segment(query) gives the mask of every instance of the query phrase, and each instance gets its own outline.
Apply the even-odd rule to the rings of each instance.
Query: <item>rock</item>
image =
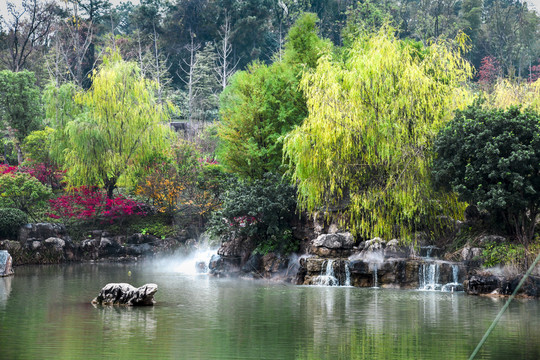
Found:
[[[22,227],[19,232],[19,242],[24,243],[31,238],[34,238],[38,240],[44,240],[52,237],[59,238],[63,237],[66,233],[66,227],[62,224],[40,223],[34,224],[28,224]]]
[[[246,273],[250,273],[255,272],[253,273],[259,274],[261,270],[262,265],[262,255],[258,253],[254,253],[256,254],[251,255],[247,262],[241,268],[242,272]]]
[[[353,236],[349,233],[337,233],[333,234],[324,234],[317,237],[317,239],[313,240],[312,245],[316,247],[325,247],[329,249],[351,249],[354,244],[354,240]]]
[[[115,241],[111,240],[108,238],[102,237],[99,243],[98,252],[99,250],[99,256],[103,257],[119,255],[119,252],[120,254],[122,248],[120,244]]]
[[[155,305],[154,295],[158,289],[157,284],[146,284],[138,288],[126,283],[109,283],[102,289],[97,297],[92,300],[92,303],[98,305],[116,305],[139,306],[144,306]]]
[[[274,274],[286,270],[288,265],[288,258],[283,258],[279,256],[272,252],[270,252],[262,257],[261,261],[262,263],[262,268],[264,272],[264,277],[270,277]]]
[[[338,226],[336,224],[332,224],[329,226],[328,233],[331,234],[335,234],[340,232]]]
[[[466,292],[471,295],[496,295],[509,296],[514,292],[522,278],[523,274],[515,276],[497,276],[487,272],[482,272],[471,276],[464,282],[464,287]],[[529,276],[524,283],[524,284],[517,294],[518,296],[533,297],[540,297],[540,277],[534,276]]]
[[[126,247],[126,251],[128,255],[133,255],[137,256],[142,255],[148,255],[153,253],[153,246],[147,243],[144,243],[140,244],[132,244]]]
[[[228,257],[217,254],[211,257],[210,261],[208,266],[210,274],[219,277],[236,276],[240,270],[240,257]]]
[[[481,236],[478,240],[479,244],[483,245],[492,244],[500,244],[506,242],[506,240],[503,236],[493,235],[483,235],[485,236]]]
[[[0,250],[0,277],[12,275],[13,273],[12,262],[12,258],[8,251],[4,250]]]
[[[461,260],[464,261],[477,261],[481,258],[483,250],[482,248],[475,248],[468,246],[467,246],[462,249],[461,254]]]
[[[197,261],[195,265],[195,269],[197,273],[206,273],[208,272],[208,268],[205,261]]]
[[[369,240],[368,239],[365,243],[365,250],[368,251],[373,252],[384,249],[386,246],[386,242],[377,236],[376,238]]]
[[[47,238],[44,242],[45,246],[53,247],[56,251],[63,251],[64,248],[66,243],[65,241],[59,238],[53,237],[49,237],[51,238]]]
[[[493,275],[490,274],[486,275],[474,275],[472,276],[464,282],[465,291],[469,294],[473,295],[486,294],[490,294],[494,292],[501,287],[501,280],[497,277]]]
[[[33,239],[29,239],[26,245],[29,250],[35,251],[39,249],[41,247],[42,243],[43,242]]]
[[[399,240],[397,239],[392,239],[387,243],[385,248],[384,251],[384,257],[387,258],[408,258],[411,252],[409,247],[400,246],[399,244]]]
[[[155,236],[148,234],[143,234],[137,233],[130,236],[125,241],[129,244],[147,244],[156,242],[156,241],[160,239]]]

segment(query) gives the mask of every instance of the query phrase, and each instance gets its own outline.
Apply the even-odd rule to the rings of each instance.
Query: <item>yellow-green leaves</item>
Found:
[[[491,106],[503,109],[506,109],[512,106],[521,105],[528,107],[537,112],[540,112],[540,78],[534,82],[530,83],[525,82],[519,83],[504,79],[499,81],[498,81],[494,88],[492,93],[488,95],[488,102]]]
[[[132,174],[136,171],[142,159],[153,153],[160,152],[167,148],[169,129],[162,121],[167,121],[168,116],[154,98],[155,83],[142,77],[136,64],[123,61],[117,53],[103,59],[103,64],[93,77],[92,87],[88,91],[76,93],[74,97],[75,106],[70,106],[71,109],[81,109],[70,114],[62,113],[58,117],[68,116],[69,120],[58,123],[64,141],[62,155],[69,182],[72,186],[83,185],[96,185],[106,188],[110,196],[118,182],[130,183]],[[57,100],[60,110],[68,108]]]
[[[471,67],[462,59],[460,52],[443,43],[437,43],[423,49],[398,40],[386,29],[375,35],[356,41],[344,63],[327,56],[320,59],[316,70],[303,76],[301,86],[307,100],[309,115],[305,122],[287,137],[284,148],[291,174],[298,185],[300,205],[310,211],[325,207],[337,208],[348,221],[348,225],[354,232],[367,236],[386,236],[407,235],[417,224],[435,216],[441,209],[441,202],[433,200],[436,196],[430,185],[428,168],[431,162],[431,143],[441,125],[451,118],[453,109],[463,107],[468,99],[459,86],[471,77]],[[442,199],[453,204],[456,199]]]

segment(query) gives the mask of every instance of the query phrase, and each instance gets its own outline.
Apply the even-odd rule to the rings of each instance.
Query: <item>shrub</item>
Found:
[[[31,216],[33,216],[35,209],[41,206],[45,206],[47,201],[51,195],[51,189],[41,183],[34,177],[28,174],[18,172],[16,173],[12,173],[0,175],[0,206],[5,207],[11,207],[16,208],[25,212]]]
[[[292,242],[291,222],[295,209],[295,193],[294,188],[283,182],[280,177],[268,173],[260,180],[251,181],[232,179],[228,189],[223,196],[221,209],[213,213],[210,223],[209,230],[210,234],[220,236],[223,241],[230,240],[234,237],[249,237],[257,243],[257,252],[264,253],[271,251],[289,252],[295,249]]]
[[[481,210],[486,210],[503,219],[520,241],[527,247],[534,234],[536,218],[540,210],[540,123],[540,115],[532,111],[522,111],[518,108],[512,107],[506,111],[490,109],[486,110],[476,106],[457,113],[455,117],[439,135],[435,143],[436,157],[433,168],[434,180],[440,185],[457,193],[462,200],[475,205]]]
[[[20,227],[24,225],[28,222],[28,218],[27,214],[20,210],[15,208],[0,208],[0,238],[9,238],[11,237],[16,238],[18,235],[18,231]]]
[[[61,219],[65,222],[72,220],[88,221],[103,220],[111,223],[119,219],[132,215],[145,216],[144,204],[127,198],[121,195],[112,198],[108,198],[103,190],[93,187],[85,187],[81,187],[72,189],[71,193],[49,200],[51,212],[47,215],[56,219]]]
[[[18,171],[18,167],[17,166],[13,166],[6,164],[0,164],[0,175],[6,174],[10,174],[14,173]]]
[[[500,244],[491,243],[487,245],[482,254],[484,259],[484,266],[489,267],[500,265],[513,265],[519,268],[523,267],[525,260],[525,255],[526,251],[523,245],[504,243]]]

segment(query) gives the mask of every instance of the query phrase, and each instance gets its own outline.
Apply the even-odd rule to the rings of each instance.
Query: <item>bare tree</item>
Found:
[[[178,64],[185,76],[181,76],[177,71],[177,74],[182,81],[186,84],[188,92],[188,97],[187,101],[188,109],[188,121],[191,125],[193,120],[193,116],[195,99],[197,94],[196,84],[200,81],[200,75],[197,74],[196,69],[198,61],[197,54],[201,46],[200,44],[194,42],[195,34],[191,32],[191,39],[190,43],[184,47],[189,53],[189,60],[184,59]]]
[[[87,64],[88,56],[94,37],[94,27],[92,21],[84,21],[79,14],[79,5],[73,1],[71,10],[72,16],[60,23],[56,38],[57,44],[57,48],[60,53],[66,68],[69,73],[72,80],[80,86],[82,86],[85,80],[90,73],[91,69],[93,69],[95,64]]]
[[[166,86],[171,83],[172,79],[167,76],[171,65],[167,65],[167,58],[163,58],[158,49],[158,34],[156,30],[155,24],[153,24],[153,34],[152,38],[153,44],[153,53],[154,57],[153,62],[153,77],[156,82],[158,87],[158,100],[161,105],[163,104],[163,91]]]
[[[225,18],[225,23],[220,28],[219,35],[221,39],[220,45],[216,47],[218,56],[217,58],[215,72],[216,70],[216,77],[222,88],[223,91],[228,84],[228,80],[236,70],[240,58],[234,64],[231,60],[232,51],[231,36],[232,36],[230,15],[229,17],[226,13]]]
[[[27,65],[28,59],[34,52],[47,44],[49,33],[56,14],[54,2],[43,3],[38,0],[24,0],[19,8],[12,3],[7,3],[8,11],[8,18],[4,21],[4,25],[7,29],[7,34],[5,38],[5,48],[7,48],[7,55],[1,57],[1,61],[12,71],[17,72],[24,69]]]

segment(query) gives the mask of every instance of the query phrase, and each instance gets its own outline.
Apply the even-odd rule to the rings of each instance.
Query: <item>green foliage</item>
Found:
[[[26,173],[19,173],[0,175],[0,207],[10,207],[19,209],[29,214],[30,216],[35,215],[35,210],[46,205],[46,201],[51,197],[51,189],[43,184],[34,177]]]
[[[244,180],[231,179],[229,186],[222,198],[222,208],[214,213],[210,221],[209,232],[214,235],[220,236],[225,242],[235,237],[249,237],[257,243],[259,252],[277,251],[286,252],[293,247],[290,223],[294,215],[295,207],[294,188],[283,182],[280,177],[268,173],[262,178],[251,182]]]
[[[14,72],[8,70],[0,71],[0,121],[6,126],[11,137],[15,138],[19,157],[20,164],[23,160],[19,145],[30,132],[38,129],[41,125],[41,96],[36,84],[34,73],[28,71]]]
[[[306,115],[305,101],[301,93],[297,90],[298,82],[295,71],[287,64],[279,62],[269,66],[258,63],[250,65],[247,71],[238,72],[232,77],[230,85],[224,91],[221,98],[221,122],[218,128],[218,134],[221,141],[218,156],[220,160],[227,169],[248,178],[261,178],[265,172],[279,172],[282,159],[282,136],[289,132],[294,126],[300,124]]]
[[[100,69],[94,74],[91,88],[86,92],[77,93],[74,99],[76,105],[64,105],[57,108],[56,116],[58,124],[65,123],[65,127],[59,126],[56,130],[63,133],[58,134],[63,149],[57,155],[64,158],[64,167],[67,171],[67,181],[72,186],[87,185],[104,187],[109,198],[119,182],[130,184],[134,182],[133,176],[139,168],[139,164],[147,162],[146,159],[164,151],[169,142],[170,130],[161,122],[167,120],[167,115],[163,112],[154,95],[156,84],[141,77],[139,69],[135,63],[123,61],[117,53],[105,57]],[[83,111],[78,113],[77,103]],[[56,103],[65,103],[57,98]],[[59,97],[62,91],[57,91]]]
[[[36,84],[34,73],[28,71],[14,72],[8,70],[0,71],[0,113],[5,124],[13,130],[13,135],[20,143],[32,131],[38,129],[41,125],[41,98],[39,90]]]
[[[311,68],[315,68],[321,53],[328,50],[330,46],[329,42],[322,40],[317,34],[317,24],[319,20],[316,14],[312,13],[305,13],[299,17],[293,26],[289,31],[287,38],[287,42],[285,46],[285,61],[294,65],[299,64]]]
[[[24,225],[28,222],[28,218],[27,214],[20,210],[15,208],[0,208],[0,238],[8,238],[16,239],[18,235],[18,231],[20,227]]]
[[[50,163],[51,161],[49,154],[49,149],[51,145],[51,141],[54,131],[51,127],[46,127],[42,130],[37,130],[30,133],[25,139],[23,145],[23,150],[27,159],[31,159],[33,162],[42,163]]]
[[[341,36],[345,47],[350,47],[358,37],[366,33],[371,33],[376,31],[382,27],[385,23],[392,23],[392,19],[390,12],[392,6],[391,3],[366,0],[362,2],[357,2],[346,11],[347,19],[345,26],[343,27]]]
[[[354,233],[367,237],[378,236],[389,238],[408,235],[419,222],[436,225],[438,215],[447,210],[454,215],[459,210],[454,197],[436,193],[431,187],[429,168],[431,164],[430,146],[437,131],[451,116],[453,109],[465,101],[465,94],[460,85],[471,76],[471,68],[461,56],[460,51],[449,44],[436,43],[420,53],[415,45],[397,40],[391,30],[385,29],[376,34],[357,40],[344,63],[325,55],[315,71],[304,75],[301,85],[307,99],[309,117],[286,137],[284,149],[293,181],[298,185],[299,203],[304,210],[313,211],[326,207],[336,209],[338,218],[347,224]]]
[[[533,236],[535,223],[540,204],[540,116],[535,112],[514,107],[507,110],[489,109],[474,106],[457,113],[454,119],[440,133],[435,144],[436,159],[433,168],[433,175],[436,183],[456,192],[462,200],[477,205],[479,209],[502,215],[520,241],[527,245]]]
[[[83,110],[81,105],[74,101],[75,96],[81,90],[73,83],[65,83],[58,87],[52,82],[45,87],[43,97],[45,104],[45,109],[46,117],[49,123],[54,130],[51,134],[50,148],[49,151],[51,158],[58,164],[64,164],[66,152],[65,149],[69,147],[69,136],[65,130],[68,123],[80,115]]]
[[[523,261],[525,258],[526,251],[523,245],[504,243],[500,244],[492,243],[487,244],[482,253],[482,257],[484,258],[484,267],[491,267],[499,265],[514,265],[520,267],[523,265]]]

